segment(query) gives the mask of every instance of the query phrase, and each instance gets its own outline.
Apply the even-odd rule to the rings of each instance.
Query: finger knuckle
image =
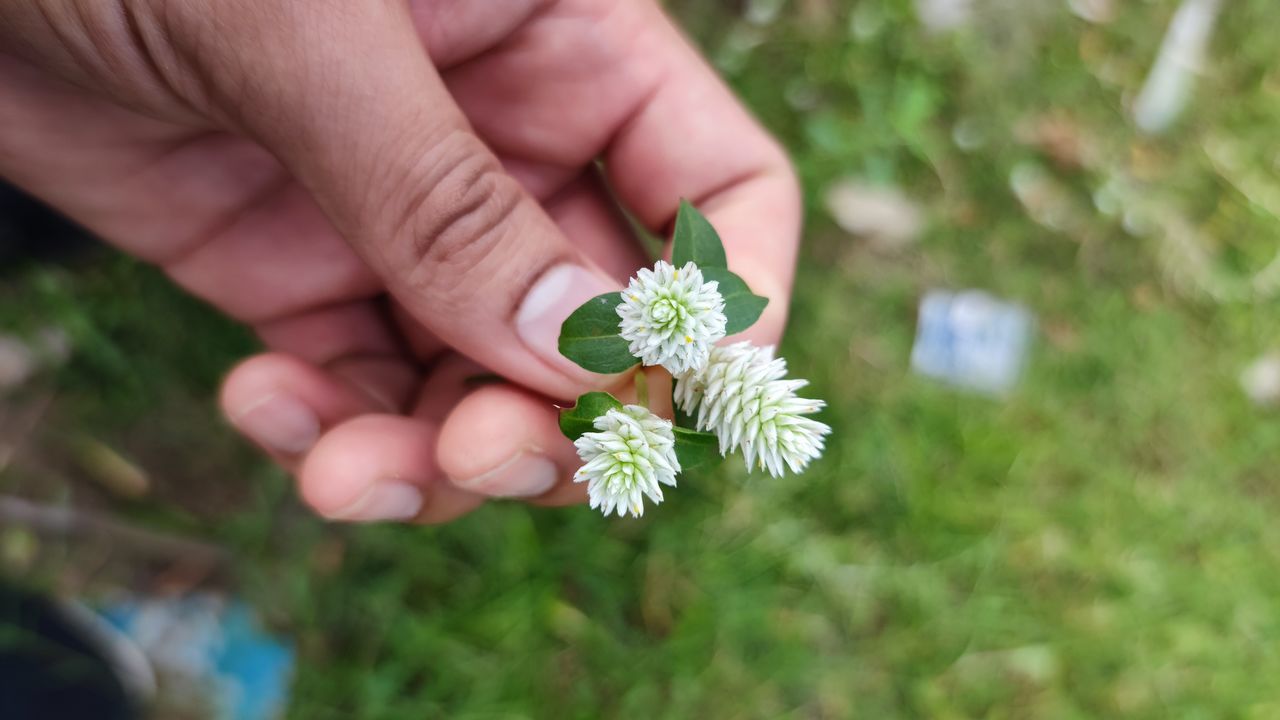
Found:
[[[430,287],[451,296],[479,271],[483,271],[484,260],[498,251],[509,239],[511,219],[521,201],[520,188],[478,139],[465,131],[456,131],[437,143],[427,154],[422,175],[408,183],[419,189],[407,195],[401,220],[393,231],[409,269],[407,276],[412,285]]]

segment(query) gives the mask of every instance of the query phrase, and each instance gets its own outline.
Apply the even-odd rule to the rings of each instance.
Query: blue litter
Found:
[[[933,290],[926,294],[920,305],[917,333],[911,356],[912,367],[917,372],[955,386],[991,395],[1003,395],[1014,387],[1024,367],[1035,322],[1033,316],[1022,306],[997,299],[981,291],[950,292]]]
[[[199,593],[178,598],[129,597],[98,608],[99,614],[140,648],[161,680],[160,695],[177,695],[192,705],[191,710],[217,720],[270,720],[284,715],[295,657],[292,645],[272,636],[261,626],[253,609],[241,601],[210,593]]]

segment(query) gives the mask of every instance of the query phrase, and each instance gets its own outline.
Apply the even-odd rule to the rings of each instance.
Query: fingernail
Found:
[[[545,457],[528,451],[521,452],[492,470],[471,478],[453,481],[456,486],[466,490],[493,497],[530,497],[543,494],[556,484],[559,476],[559,471],[555,464]]]
[[[328,514],[329,518],[350,521],[384,521],[407,520],[418,515],[424,503],[424,498],[419,488],[401,481],[387,480],[373,483],[355,500],[338,511]]]
[[[293,397],[285,394],[270,394],[246,407],[231,417],[232,423],[249,437],[270,450],[287,455],[299,454],[309,450],[321,434],[319,420],[310,407]]]
[[[524,343],[535,353],[553,365],[578,374],[587,372],[559,353],[558,340],[562,324],[571,313],[588,300],[599,295],[620,289],[615,284],[594,272],[573,264],[560,264],[545,272],[535,283],[525,297],[516,315],[516,331]]]

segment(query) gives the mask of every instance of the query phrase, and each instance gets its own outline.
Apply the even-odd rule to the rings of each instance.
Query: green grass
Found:
[[[1275,343],[1280,323],[1274,298],[1213,302],[1160,233],[1130,236],[1117,219],[1094,212],[1091,195],[1114,176],[1130,177],[1155,218],[1178,216],[1203,231],[1219,275],[1245,277],[1280,250],[1280,220],[1246,198],[1202,150],[1212,137],[1236,142],[1263,178],[1275,177],[1274,137],[1280,125],[1280,71],[1273,54],[1280,7],[1266,0],[1228,2],[1195,106],[1171,133],[1155,140],[1138,135],[1125,115],[1176,4],[1119,2],[1113,23],[1094,27],[1068,14],[1063,3],[979,2],[979,21],[955,34],[930,36],[918,27],[908,2],[792,2],[770,26],[754,26],[711,0],[676,4],[687,26],[754,110],[790,147],[807,188],[808,235],[785,355],[831,405],[824,418],[836,428],[827,457],[803,477],[775,481],[729,469],[687,482],[641,521],[605,520],[583,509],[537,510],[497,503],[444,528],[329,527],[304,515],[279,475],[234,443],[213,417],[217,374],[251,346],[244,334],[169,288],[149,270],[118,258],[71,272],[30,271],[4,289],[0,316],[68,325],[81,352],[58,380],[73,417],[98,434],[160,414],[186,423],[157,430],[190,459],[169,466],[178,477],[245,478],[250,484],[214,513],[170,487],[174,504],[127,510],[158,525],[193,529],[236,549],[240,587],[300,644],[293,718],[511,718],[1280,717],[1280,500],[1274,472],[1280,422],[1250,404],[1237,385],[1238,370]],[[1043,329],[1023,384],[1005,401],[964,395],[911,375],[907,368],[917,300],[928,287],[984,288],[1032,307]],[[837,230],[821,209],[822,188],[847,174],[898,186],[925,206],[931,223],[920,243],[899,255],[878,254]],[[1072,231],[1057,233],[1033,221],[1008,188],[1019,166],[1043,168],[1067,198]],[[1058,162],[1024,130],[1043,117],[1057,118],[1095,150],[1079,168]],[[965,152],[952,139],[958,123],[985,142]]]

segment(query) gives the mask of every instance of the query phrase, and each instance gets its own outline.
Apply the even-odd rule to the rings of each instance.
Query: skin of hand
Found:
[[[587,374],[556,350],[560,322],[585,299],[618,289],[646,259],[618,207],[656,234],[669,229],[681,197],[702,208],[724,238],[732,269],[772,303],[748,337],[775,343],[785,321],[801,218],[798,188],[784,152],[754,122],[654,2],[645,0],[11,0],[0,4],[0,173],[123,250],[161,267],[180,286],[254,328],[268,350],[239,364],[225,379],[220,403],[231,422],[297,477],[302,496],[318,513],[334,519],[439,522],[461,516],[490,497],[520,497],[550,505],[582,501],[584,489],[569,480],[578,463],[573,446],[558,432],[555,405],[588,389],[631,384],[628,379]],[[472,387],[467,378],[490,370],[504,381]]]

